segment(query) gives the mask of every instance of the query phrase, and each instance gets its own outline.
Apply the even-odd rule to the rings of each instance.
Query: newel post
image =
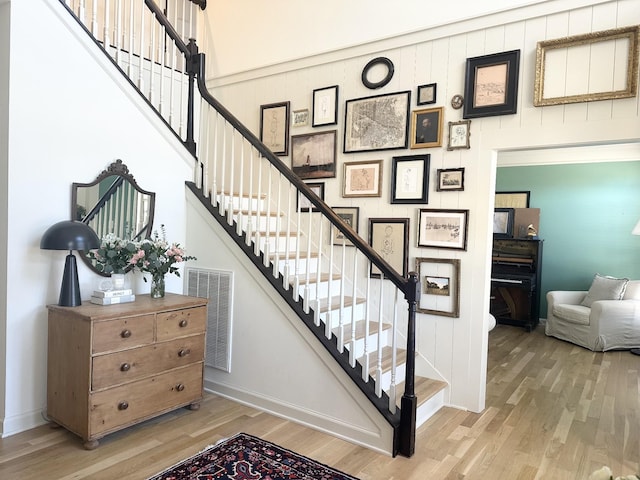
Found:
[[[417,399],[415,395],[415,329],[416,307],[420,297],[420,284],[417,272],[410,272],[405,297],[408,303],[407,348],[405,382],[405,390],[401,400],[401,410],[399,444],[399,453],[404,456],[411,457],[415,451],[415,442]]]
[[[196,74],[199,74],[199,61],[198,48],[194,39],[190,39],[187,47],[189,51],[189,55],[187,59],[188,89],[188,96],[187,119],[185,145],[190,152],[195,156],[196,154],[196,146],[194,138],[194,106],[195,102],[194,89],[194,83]]]

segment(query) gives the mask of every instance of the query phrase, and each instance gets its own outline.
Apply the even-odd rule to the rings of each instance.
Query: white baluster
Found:
[[[352,295],[352,304],[353,306],[351,312],[351,332],[350,355],[350,365],[355,368],[356,360],[356,314],[357,292],[357,256],[354,248],[353,260]],[[346,241],[343,235],[343,243]]]
[[[109,21],[110,19],[110,5],[109,0],[105,0],[104,24],[103,29],[103,45],[105,50],[109,51],[110,43],[109,31],[110,27]]]
[[[98,26],[97,15],[97,0],[93,0],[92,4],[91,23],[91,27],[90,29],[93,36],[97,39]]]
[[[370,304],[371,278],[369,273],[367,271],[366,290],[366,297],[365,320],[365,332],[364,351],[362,377],[363,381],[367,382],[369,378],[370,364],[370,350],[369,346],[370,324]],[[369,272],[372,266],[371,261],[368,261]]]
[[[281,221],[281,197],[282,175],[280,172],[278,175],[277,201],[276,206],[276,228],[275,235],[273,238],[274,247],[278,256],[280,252],[280,247]],[[272,274],[276,278],[278,277],[279,269],[279,262],[274,262]],[[289,252],[285,251],[284,256],[285,262],[288,261],[288,253]]]
[[[377,350],[376,379],[375,391],[377,396],[381,398],[382,392],[382,352],[383,354],[382,345],[382,329],[384,297],[384,273],[380,272],[380,293],[378,311],[378,327]]]
[[[218,125],[220,116],[216,110],[215,115],[215,120],[213,136],[212,142],[213,148],[213,165],[212,169],[213,173],[211,201],[214,208],[217,204],[218,200],[218,136]]]
[[[150,35],[149,58],[149,64],[150,78],[149,83],[148,98],[151,104],[154,105],[154,90],[155,80],[154,76],[155,64],[155,56],[154,54],[156,50],[156,37],[157,21],[155,17],[155,13],[153,13],[151,17],[150,28]]]
[[[226,194],[225,190],[226,178],[226,168],[227,160],[226,156],[227,130],[227,120],[223,118],[222,133],[222,145],[220,181],[220,191],[219,208],[219,212],[221,215],[225,215],[226,201]]]
[[[240,135],[241,147],[240,163],[239,186],[238,195],[240,199],[240,202],[238,210],[237,230],[236,233],[241,236],[244,223],[243,202],[244,196],[243,198],[244,191],[243,187],[244,177],[244,166],[245,160],[244,153],[245,139]],[[250,204],[250,198],[249,201]]]
[[[233,203],[234,195],[235,168],[236,164],[235,151],[235,145],[236,141],[235,137],[236,129],[232,126],[230,127],[232,128],[230,141],[231,143],[231,153],[229,161],[224,163],[228,163],[230,167],[229,192],[227,197],[228,201],[226,209],[227,219],[227,224],[232,225],[233,221],[233,217],[234,207]]]
[[[250,244],[254,229],[254,220],[253,216],[254,196],[253,175],[254,169],[254,148],[251,146],[249,146],[250,150],[249,162],[249,187],[248,198],[247,227],[245,235],[246,245],[249,246]],[[256,198],[256,204],[259,205],[259,200],[260,199]],[[256,210],[258,207],[256,205]]]
[[[257,194],[258,202],[255,215],[256,220],[255,221],[256,226],[255,230],[254,251],[255,255],[259,255],[260,250],[261,232],[260,225],[260,221],[262,214],[262,173],[263,165],[262,156],[263,155],[259,154],[258,159],[258,189]]]
[[[145,10],[144,3],[140,2],[141,7],[140,14],[140,40],[139,59],[139,63],[138,67],[139,69],[138,88],[141,92],[144,91],[144,58],[145,26]]]
[[[397,316],[399,299],[398,295],[399,291],[397,287],[395,289],[394,307],[392,327],[392,337],[391,341],[392,355],[391,378],[389,393],[389,410],[394,414],[396,410],[396,388],[397,382],[396,378],[397,360]]]
[[[114,33],[116,52],[115,58],[118,65],[120,65],[121,52],[122,46],[121,38],[122,32],[122,7],[121,0],[116,0],[116,18],[114,24]]]
[[[129,0],[129,31],[128,54],[128,64],[127,73],[130,78],[132,78],[132,67],[134,55],[133,56],[134,47],[136,39],[136,33],[134,27],[134,15],[135,17],[134,0]]]

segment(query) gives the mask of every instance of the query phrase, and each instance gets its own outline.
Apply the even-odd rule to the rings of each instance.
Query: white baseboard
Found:
[[[12,417],[5,418],[0,422],[1,436],[3,438],[34,428],[47,423],[47,421],[42,410],[28,412]]]

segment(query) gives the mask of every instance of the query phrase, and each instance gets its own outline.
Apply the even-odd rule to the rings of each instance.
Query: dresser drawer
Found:
[[[205,332],[206,318],[206,307],[198,307],[168,312],[159,313],[157,316],[157,340],[162,341],[171,339],[182,336],[197,334]]]
[[[154,324],[155,314],[129,317],[101,322],[96,322],[93,328],[92,349],[92,353],[98,353],[125,349],[153,343],[154,337]]]
[[[93,391],[124,383],[193,363],[202,362],[204,358],[204,334],[186,337],[133,349],[96,356],[92,360],[92,387]]]
[[[89,437],[91,438],[134,423],[148,417],[154,416],[177,407],[189,404],[202,398],[202,387],[203,363],[199,363],[171,371],[157,376],[144,379],[90,395],[90,412]]]

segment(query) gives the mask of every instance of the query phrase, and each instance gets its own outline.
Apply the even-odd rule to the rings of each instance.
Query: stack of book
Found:
[[[131,302],[135,301],[135,296],[131,288],[124,288],[126,289],[104,290],[106,291],[99,290],[95,290],[92,295],[90,301],[91,303],[101,305],[107,305]]]

